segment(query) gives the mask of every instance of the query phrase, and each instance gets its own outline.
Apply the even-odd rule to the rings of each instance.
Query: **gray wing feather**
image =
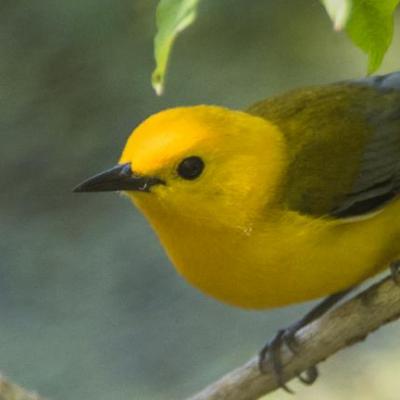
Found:
[[[395,89],[400,90],[400,71],[389,74],[385,75],[379,75],[348,81],[349,82],[366,86],[370,86],[375,88],[379,90],[384,90],[386,89],[391,90]]]
[[[351,192],[346,197],[330,214],[336,217],[352,217],[376,211],[399,194],[400,190],[400,71],[389,75],[378,76],[351,81],[352,84],[367,86],[373,87],[384,96],[389,95],[388,100],[383,102],[382,106],[368,110],[368,123],[374,127],[374,133],[364,150],[360,171]],[[394,100],[391,96],[394,92],[396,96]]]

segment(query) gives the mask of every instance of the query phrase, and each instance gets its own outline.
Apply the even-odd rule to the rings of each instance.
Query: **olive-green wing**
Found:
[[[362,216],[378,210],[400,193],[400,72],[388,75],[372,77],[354,81],[348,81],[321,87],[297,90],[253,105],[247,112],[266,118],[276,124],[282,132],[287,143],[289,162],[286,178],[281,187],[281,200],[288,208],[304,214],[342,218]]]

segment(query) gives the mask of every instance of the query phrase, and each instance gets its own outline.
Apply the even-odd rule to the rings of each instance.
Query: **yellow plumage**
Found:
[[[396,85],[400,80],[398,73],[390,76],[302,90],[259,103],[246,112],[236,111],[214,106],[199,106],[166,110],[149,118],[134,131],[127,143],[117,168],[83,184],[78,190],[124,190],[149,220],[176,269],[190,282],[204,292],[220,300],[237,306],[256,309],[274,307],[321,297],[347,289],[375,274],[400,256],[400,202],[397,198],[400,152],[400,95]]]
[[[153,175],[165,178],[170,184],[153,188],[152,193],[127,192],[150,221],[177,270],[190,282],[203,291],[224,302],[247,308],[262,308],[280,306],[328,295],[352,286],[376,273],[398,256],[400,249],[400,202],[396,201],[375,216],[353,221],[308,217],[286,209],[281,203],[274,201],[285,169],[285,151],[280,132],[273,126],[259,118],[233,114],[233,121],[224,114],[233,112],[218,108],[201,107],[169,110],[153,117],[134,131],[119,163],[131,162],[134,170],[146,176]],[[206,166],[209,152],[220,159],[206,171],[199,181],[187,182],[173,176],[177,164],[184,156],[194,154],[204,156]],[[150,136],[154,141],[147,150],[143,151]],[[165,136],[171,140],[165,148]]]

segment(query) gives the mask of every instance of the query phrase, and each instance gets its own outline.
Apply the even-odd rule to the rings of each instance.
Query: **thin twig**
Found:
[[[366,336],[380,327],[400,317],[400,287],[394,283],[392,279],[386,278],[372,286],[325,315],[316,321],[300,330],[296,336],[300,350],[298,354],[294,355],[284,347],[282,351],[282,357],[284,368],[284,382],[288,381],[311,366],[315,365],[331,356],[342,349],[366,338]],[[188,400],[255,400],[277,389],[277,384],[271,366],[270,360],[267,360],[266,370],[265,374],[261,374],[258,367],[258,358],[254,357],[242,366],[229,373]]]

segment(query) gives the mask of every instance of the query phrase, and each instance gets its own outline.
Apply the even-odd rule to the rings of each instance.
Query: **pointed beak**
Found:
[[[133,191],[150,192],[151,187],[158,184],[165,184],[164,181],[156,177],[149,177],[134,173],[131,169],[130,163],[121,164],[94,176],[84,181],[73,189],[74,192],[91,192],[114,191]]]

